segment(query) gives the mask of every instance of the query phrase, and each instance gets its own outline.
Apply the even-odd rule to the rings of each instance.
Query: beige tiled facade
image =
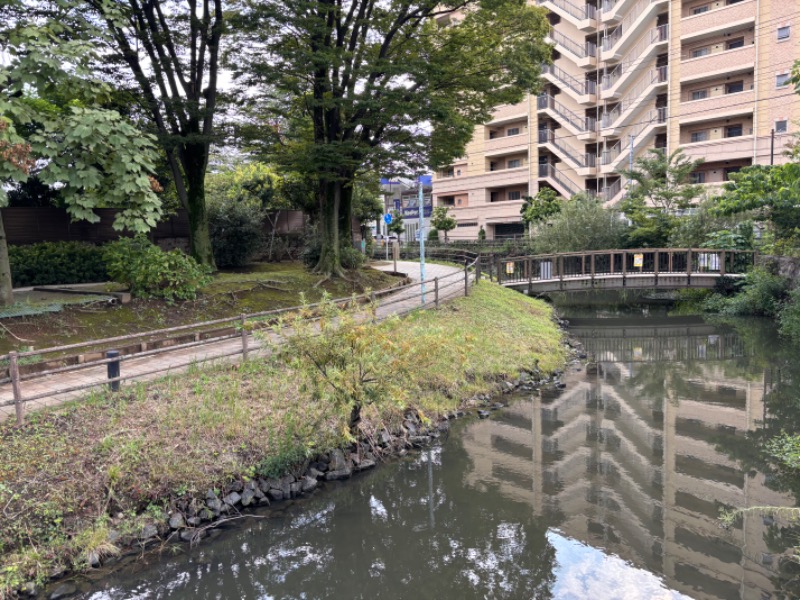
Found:
[[[784,162],[783,152],[800,120],[800,98],[785,81],[800,50],[800,5],[794,0],[536,0],[550,11],[553,64],[544,67],[542,93],[516,105],[498,107],[490,122],[477,128],[463,158],[433,176],[434,204],[450,207],[459,224],[452,238],[475,238],[483,226],[489,239],[522,234],[520,211],[524,197],[548,186],[566,198],[582,191],[599,197],[609,206],[623,198],[626,181],[618,173],[627,168],[631,160],[656,147],[671,151],[680,147],[691,157],[706,160],[696,175],[696,182],[718,187],[732,171],[748,165]]]

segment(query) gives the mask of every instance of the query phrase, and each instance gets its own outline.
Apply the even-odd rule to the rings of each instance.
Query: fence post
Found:
[[[659,266],[660,254],[657,249],[654,253],[654,272],[655,286],[658,287],[659,271]]]
[[[248,337],[247,328],[246,330],[245,314],[240,314],[241,340],[243,357],[244,361],[248,359],[249,352]]]
[[[481,277],[481,258],[479,255],[475,263],[476,267],[475,282],[476,285],[478,283]]]
[[[464,275],[465,297],[469,295],[469,276],[468,267],[469,266],[465,265],[464,270]]]
[[[493,280],[493,273],[492,264],[493,264],[491,256],[490,255],[487,262],[488,262],[487,266],[488,270],[489,280],[491,283]]]
[[[533,259],[529,258],[527,261],[528,265],[528,295],[532,297],[533,287]]]
[[[434,281],[434,294],[435,308],[439,309],[439,278],[435,276]]]
[[[719,264],[720,275],[723,276],[726,274],[726,267],[725,263],[726,259],[726,252],[723,250],[720,257]]]
[[[24,421],[23,405],[20,385],[17,350],[9,353],[9,371],[12,384],[13,395],[15,406],[17,424],[22,425]]]
[[[496,280],[498,284],[502,284],[501,258],[497,258],[496,261]]]
[[[120,378],[120,359],[119,361],[120,352],[116,350],[110,350],[106,352],[106,357],[109,359],[118,359],[116,360],[112,360],[107,363],[107,376],[109,380],[116,380],[109,382],[109,389],[113,392],[119,391],[120,385],[119,376]]]

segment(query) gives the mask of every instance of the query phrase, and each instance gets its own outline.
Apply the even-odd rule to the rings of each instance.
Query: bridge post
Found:
[[[528,295],[531,296],[533,289],[533,261],[532,257],[527,259],[528,279]]]
[[[564,259],[563,255],[562,255],[558,257],[559,268],[560,290],[564,291],[563,290],[564,271],[563,266],[563,259]]]
[[[594,287],[595,283],[595,260],[596,256],[595,254],[591,254],[590,259],[591,275],[591,279],[592,287]]]
[[[691,282],[692,266],[692,250],[687,248],[687,268],[686,266],[687,272],[687,287],[690,287]]]
[[[615,262],[615,258],[616,254],[614,252],[610,252],[610,274],[614,276]]]
[[[623,251],[622,254],[622,276],[623,274],[622,282],[622,286],[625,287],[626,286],[627,264],[627,251]]]
[[[654,270],[655,286],[658,287],[659,267],[659,262],[660,254],[657,249],[654,253]]]
[[[726,259],[726,253],[723,249],[721,252],[719,263],[719,266],[720,276],[725,276],[726,272],[726,267],[725,263]]]

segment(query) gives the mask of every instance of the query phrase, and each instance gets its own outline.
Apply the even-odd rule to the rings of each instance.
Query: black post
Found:
[[[120,378],[120,359],[119,361],[120,352],[116,350],[110,350],[106,352],[106,358],[111,359],[118,359],[107,363],[107,375],[109,380],[116,379],[116,381],[110,381],[109,386],[110,390],[114,392],[119,391],[120,386],[120,382],[117,378]]]

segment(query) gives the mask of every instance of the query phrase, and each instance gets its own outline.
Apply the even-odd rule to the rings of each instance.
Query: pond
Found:
[[[796,564],[789,559],[795,531],[785,521],[758,513],[747,513],[725,529],[720,525],[719,509],[765,505],[796,505],[793,485],[770,471],[759,450],[763,440],[798,422],[794,351],[781,346],[771,323],[750,320],[732,325],[639,310],[637,314],[594,308],[589,310],[565,309],[573,332],[596,362],[571,366],[563,378],[567,388],[506,396],[509,406],[485,420],[467,419],[456,423],[440,445],[341,484],[329,485],[314,497],[268,513],[269,517],[228,530],[194,548],[179,547],[179,554],[148,557],[84,588],[83,599],[162,598],[195,600],[217,598],[405,598],[446,600],[470,598],[605,599],[733,599],[796,597]]]

